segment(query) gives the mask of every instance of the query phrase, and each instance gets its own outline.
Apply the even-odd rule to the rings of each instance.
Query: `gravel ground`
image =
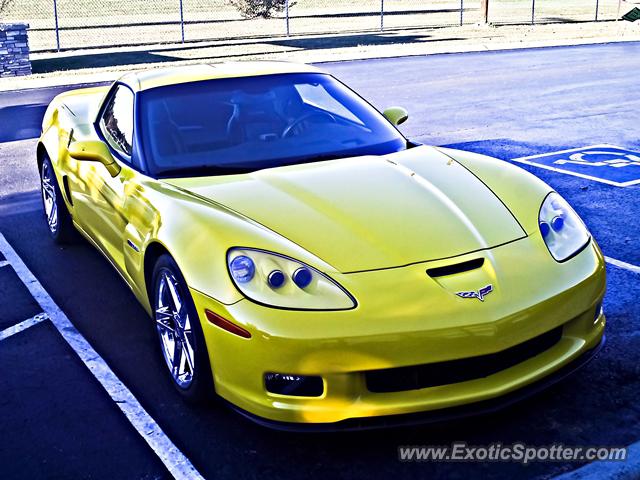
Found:
[[[57,0],[61,48],[68,49],[162,43],[181,40],[179,1],[168,2],[152,0]],[[374,31],[380,30],[381,0],[296,0],[290,10],[289,32],[296,35],[318,33],[329,34]],[[282,13],[271,19],[245,19],[225,0],[183,0],[185,28],[185,37],[188,41],[244,38],[248,37],[286,35],[286,23]],[[415,0],[388,0],[384,5],[384,29],[438,27],[459,25],[461,4],[464,10],[463,23],[471,26],[480,22],[479,0],[433,0],[426,2]],[[618,0],[538,0],[535,4],[535,22],[576,22],[593,21],[597,17],[601,20],[616,19]],[[32,51],[52,50],[56,48],[55,24],[52,0],[16,1],[4,17],[4,21],[27,21],[31,26],[30,39]],[[530,23],[532,16],[533,0],[491,0],[488,20],[494,24],[517,24]]]

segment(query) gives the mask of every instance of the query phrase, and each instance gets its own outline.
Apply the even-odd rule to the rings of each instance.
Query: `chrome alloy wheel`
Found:
[[[48,161],[44,161],[42,165],[41,180],[41,186],[44,209],[49,229],[50,229],[51,233],[56,234],[58,227],[58,212],[57,197],[55,189],[55,184],[54,173]]]
[[[192,331],[186,302],[180,296],[177,280],[169,270],[163,269],[160,274],[156,289],[156,310],[155,315],[157,331],[159,336],[164,358],[174,380],[179,387],[185,389],[189,387],[194,377],[194,365],[195,357],[194,353],[195,337]]]

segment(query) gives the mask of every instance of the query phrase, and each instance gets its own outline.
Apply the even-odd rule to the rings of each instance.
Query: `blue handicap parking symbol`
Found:
[[[586,147],[513,159],[513,161],[535,166],[604,183],[612,185],[624,187],[640,183],[640,152],[609,145],[596,145]]]

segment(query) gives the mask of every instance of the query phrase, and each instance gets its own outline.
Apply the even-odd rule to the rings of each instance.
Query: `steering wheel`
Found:
[[[291,122],[284,130],[282,134],[282,138],[290,137],[292,133],[295,134],[294,129],[301,124],[311,118],[316,117],[320,117],[329,118],[332,123],[337,123],[336,119],[333,115],[328,112],[322,111],[314,111],[302,115]]]

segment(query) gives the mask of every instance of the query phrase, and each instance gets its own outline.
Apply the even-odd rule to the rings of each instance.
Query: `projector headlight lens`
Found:
[[[292,277],[294,282],[299,288],[303,289],[310,285],[313,278],[313,275],[310,270],[304,267],[300,267],[294,272]]]
[[[545,199],[541,207],[539,215],[539,228],[546,245],[555,260],[561,262],[567,259],[583,248],[590,241],[590,235],[586,227],[578,215],[564,199],[559,194],[552,192]]]
[[[286,280],[285,274],[279,270],[273,270],[268,276],[268,281],[269,285],[273,288],[279,288],[283,286]]]

